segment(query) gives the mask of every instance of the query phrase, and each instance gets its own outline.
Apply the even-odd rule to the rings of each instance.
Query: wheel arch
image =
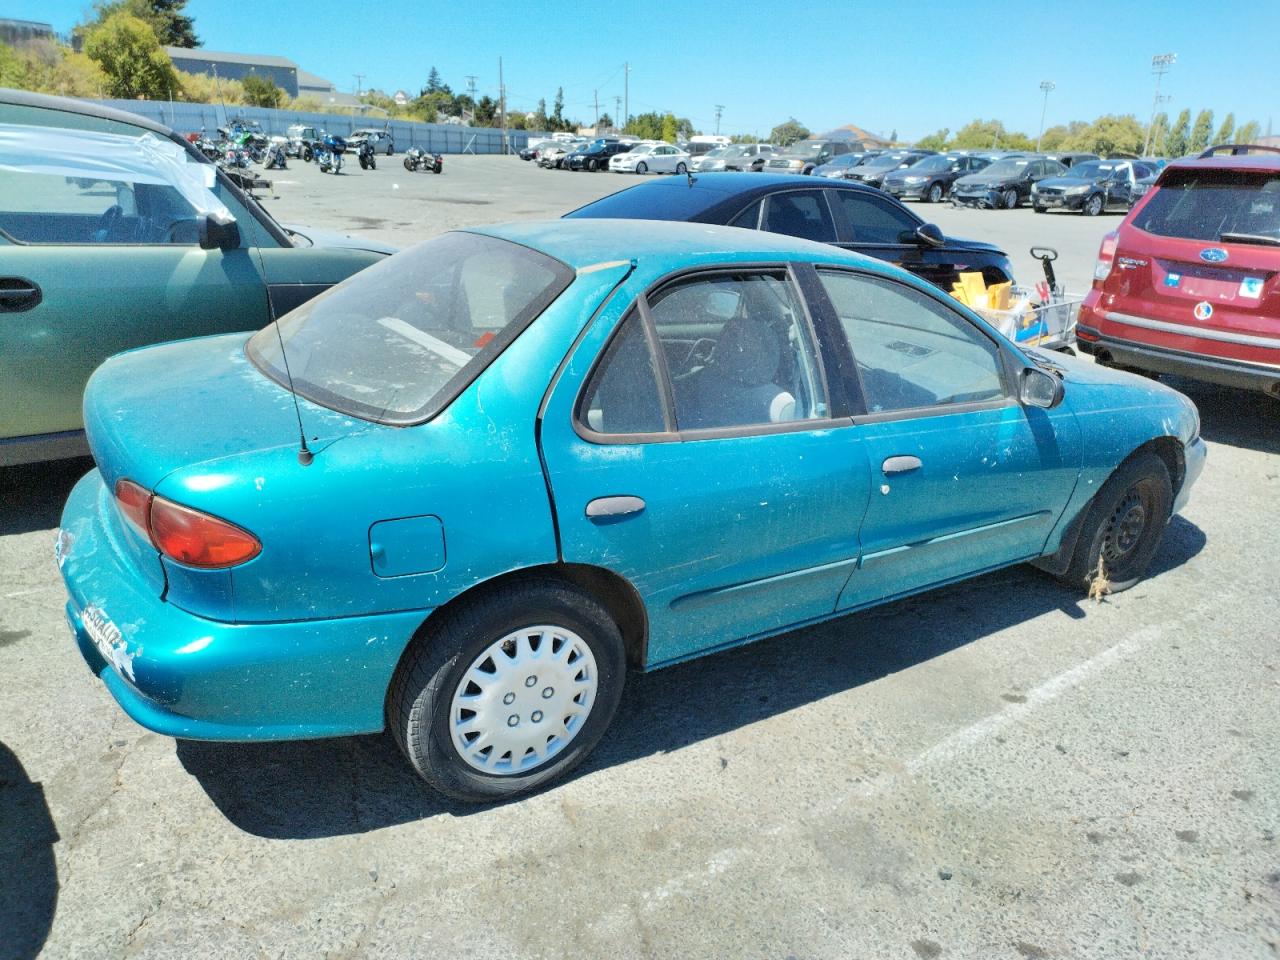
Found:
[[[431,611],[414,632],[402,651],[386,693],[388,698],[407,656],[416,645],[429,642],[434,626],[462,605],[483,600],[485,595],[523,581],[555,579],[586,594],[601,604],[618,627],[624,642],[628,668],[643,669],[647,657],[648,629],[647,611],[637,590],[627,579],[610,570],[593,565],[557,562],[528,567],[504,573],[474,585]]]

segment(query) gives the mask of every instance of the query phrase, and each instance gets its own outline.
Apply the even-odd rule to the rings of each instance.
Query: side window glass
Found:
[[[749,229],[758,229],[759,217],[762,201],[758,201],[751,204],[741,212],[731,219],[727,225],[732,226]]]
[[[769,231],[821,242],[833,242],[836,238],[834,225],[822,190],[805,190],[780,193],[768,197],[762,229]]]
[[[198,244],[195,209],[174,187],[164,184],[21,172],[0,176],[0,228],[19,242],[42,244]]]
[[[655,331],[667,363],[674,398],[676,426],[682,430],[750,426],[825,418],[828,409],[816,358],[797,295],[784,274],[751,274],[694,279],[669,286],[656,294],[649,303]]]
[[[875,197],[856,190],[834,190],[834,196],[837,202],[842,204],[853,235],[854,242],[865,244],[900,244],[900,236],[905,231],[915,231],[917,223],[909,214]]]
[[[958,314],[910,287],[859,275],[823,271],[820,276],[851,345],[869,413],[880,413],[996,399],[1005,395],[998,348],[983,333]]]
[[[634,310],[623,320],[622,326],[609,343],[600,361],[591,376],[581,399],[577,416],[579,422],[598,433],[615,434],[659,433],[666,430],[658,376],[639,312]]]

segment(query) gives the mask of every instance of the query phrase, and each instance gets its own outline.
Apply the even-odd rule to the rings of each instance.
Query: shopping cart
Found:
[[[1072,352],[1075,341],[1079,309],[1084,298],[1069,296],[1058,282],[1052,265],[1059,255],[1054,248],[1034,247],[1030,250],[1032,256],[1041,261],[1046,280],[1033,288],[1014,286],[1010,294],[1011,308],[1003,310],[980,308],[976,311],[1002,334],[1020,345]]]

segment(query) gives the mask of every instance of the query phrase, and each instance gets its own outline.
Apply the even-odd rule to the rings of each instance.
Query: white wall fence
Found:
[[[257,121],[268,134],[284,134],[292,123],[312,126],[345,137],[360,128],[387,129],[392,135],[396,151],[402,152],[412,146],[419,146],[435,152],[453,154],[472,152],[479,154],[502,153],[502,131],[498,129],[447,124],[428,124],[395,119],[385,120],[374,116],[303,112],[243,106],[163,101],[119,100],[94,100],[103,105],[134,113],[168,126],[182,134],[203,129],[215,137],[217,128],[236,118]],[[507,152],[515,152],[526,146],[530,138],[540,139],[550,135],[509,129]]]

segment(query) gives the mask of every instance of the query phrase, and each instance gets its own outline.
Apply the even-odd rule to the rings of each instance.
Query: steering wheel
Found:
[[[93,235],[93,241],[99,243],[107,242],[114,231],[118,228],[123,217],[123,208],[118,204],[114,204],[104,211],[99,220]]]
[[[689,371],[699,366],[705,366],[712,361],[716,344],[715,340],[708,338],[699,338],[692,345],[683,363],[684,370]]]

